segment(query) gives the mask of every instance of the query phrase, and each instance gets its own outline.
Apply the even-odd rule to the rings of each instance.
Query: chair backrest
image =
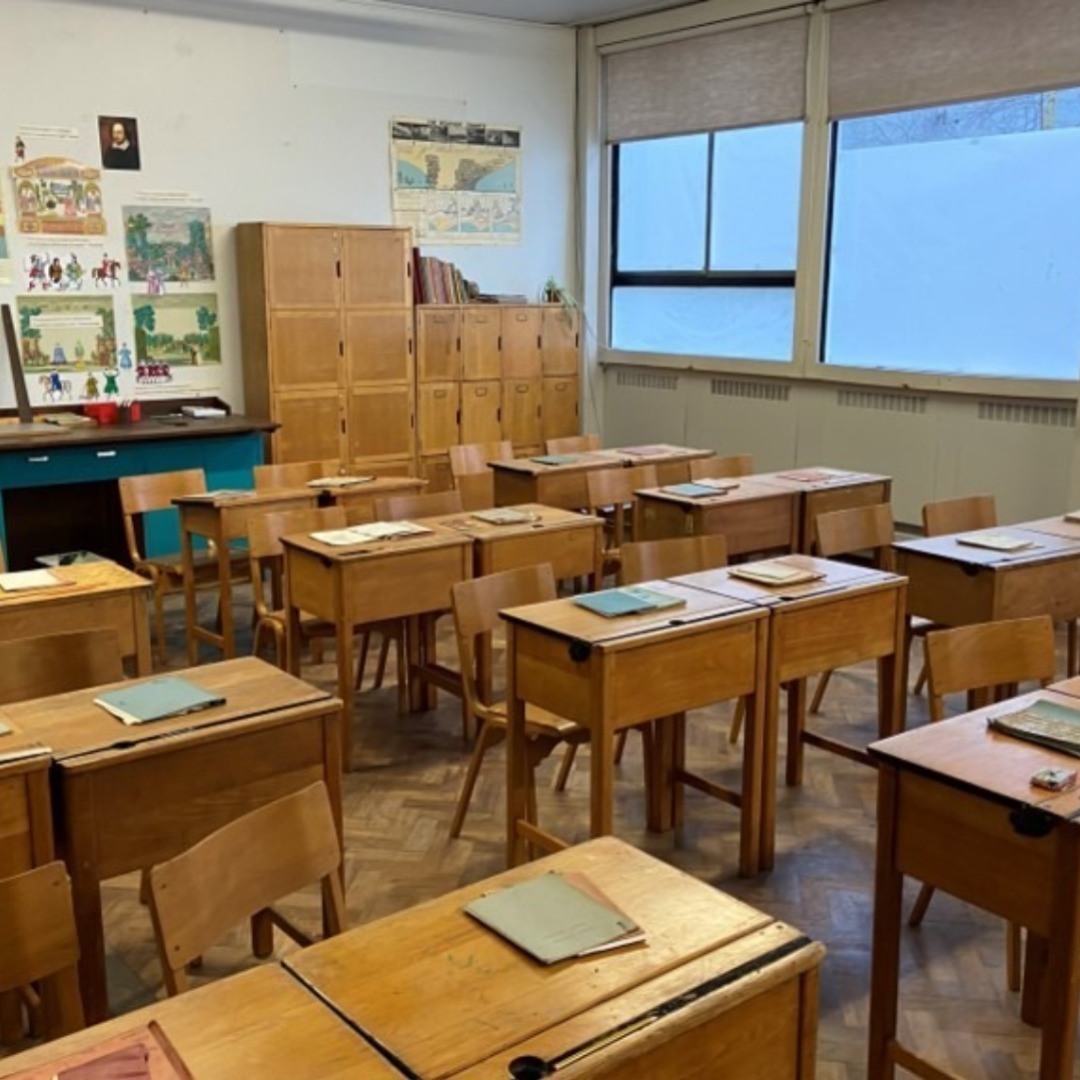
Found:
[[[815,519],[816,553],[825,558],[869,552],[873,563],[878,569],[893,570],[894,560],[891,545],[894,538],[894,525],[890,504],[884,503],[818,514]]]
[[[992,527],[997,524],[996,502],[993,495],[974,495],[925,504],[922,509],[922,519],[925,536],[931,537]]]
[[[601,449],[601,440],[597,433],[546,439],[545,444],[545,454],[567,454],[589,452]]]
[[[140,562],[143,557],[139,549],[135,524],[135,517],[149,512],[171,508],[173,498],[200,493],[207,491],[204,470],[200,468],[162,473],[126,476],[119,478],[119,489],[128,553],[134,564]]]
[[[374,515],[376,521],[393,521],[418,518],[435,517],[463,512],[462,495],[457,489],[434,493],[410,494],[383,497],[374,501]]]
[[[618,576],[620,585],[629,585],[644,581],[675,577],[727,566],[727,550],[725,536],[718,534],[712,534],[626,543],[621,550],[621,563]]]
[[[753,457],[747,453],[737,455],[719,456],[715,455],[707,458],[691,459],[689,463],[689,472],[691,481],[706,478],[727,478],[751,475],[754,471]]]
[[[633,507],[635,502],[634,494],[636,490],[658,486],[656,465],[640,465],[627,468],[612,467],[590,470],[585,474],[586,480],[589,513],[596,515],[611,507],[610,526],[611,548],[620,547],[625,531],[625,511],[627,506]]]
[[[493,472],[489,469],[482,473],[469,473],[458,476],[455,480],[455,487],[460,495],[463,509],[469,511],[492,508],[495,504],[495,478]]]
[[[333,460],[280,463],[255,466],[253,470],[255,488],[259,490],[286,487],[300,487],[312,480],[328,476],[338,475],[342,472],[341,461]]]
[[[449,458],[451,474],[455,481],[462,476],[489,473],[488,462],[496,460],[503,461],[513,459],[513,445],[509,440],[489,443],[458,444],[449,446]]]
[[[253,588],[253,599],[256,615],[261,618],[269,614],[270,606],[265,596],[265,571],[277,571],[283,559],[281,536],[342,528],[346,526],[346,511],[341,505],[319,508],[307,508],[252,515],[248,520],[248,548]]]
[[[276,901],[316,881],[321,881],[331,934],[344,928],[345,912],[339,872],[343,853],[325,782],[320,781],[250,812],[227,824],[176,857],[149,870],[151,912],[168,994],[181,993],[187,985],[184,967],[230,930]],[[290,933],[294,931],[279,916],[274,920]]]
[[[0,641],[0,705],[71,691],[123,679],[124,675],[117,632],[112,628],[103,626],[92,630],[68,632]]]
[[[44,984],[46,1037],[53,1038],[81,1029],[85,1022],[77,975],[79,947],[74,918],[70,882],[65,865],[56,861],[12,877],[0,879],[0,949],[0,993],[41,980]]]
[[[946,694],[963,691],[969,692],[968,708],[978,708],[990,703],[997,697],[1014,693],[1016,684],[1034,680],[1044,687],[1053,680],[1055,672],[1055,649],[1052,618],[1048,615],[1006,620],[933,631],[926,635],[925,646],[931,721],[941,720],[943,712],[942,697]]]
[[[451,587],[451,601],[466,703],[471,712],[482,720],[487,712],[476,679],[476,641],[478,636],[489,634],[500,624],[499,612],[503,609],[556,599],[557,593],[551,564],[541,564],[488,575],[459,582]]]

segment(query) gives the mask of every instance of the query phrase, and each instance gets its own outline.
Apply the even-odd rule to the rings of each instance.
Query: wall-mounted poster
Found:
[[[6,231],[4,211],[4,200],[3,191],[0,189],[0,283],[7,284],[12,280],[12,267]]]
[[[412,228],[417,242],[448,244],[515,244],[521,240],[521,128],[481,124],[400,118],[391,123],[392,198],[395,224]]]
[[[100,235],[105,233],[106,227],[102,211],[102,197],[99,169],[62,158],[48,157],[33,160],[11,168],[15,197],[15,211],[20,233],[55,235]]]
[[[20,344],[23,366],[27,372],[67,372],[98,368],[111,368],[116,366],[115,321],[112,296],[85,295],[44,295],[22,296],[17,297]]]
[[[139,296],[132,299],[135,328],[135,351],[139,367],[154,365],[176,366],[217,364],[221,363],[220,336],[216,293],[178,293],[161,296]]]
[[[208,209],[196,207],[144,205],[122,208],[129,281],[147,283],[149,293],[161,292],[165,283],[181,283],[214,280],[214,270],[210,213]]]
[[[99,139],[103,166],[105,170],[139,170],[141,166],[137,120],[130,117],[98,116]]]

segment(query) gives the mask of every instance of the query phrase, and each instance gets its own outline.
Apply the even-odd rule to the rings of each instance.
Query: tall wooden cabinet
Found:
[[[271,437],[270,459],[275,462],[339,458],[354,469],[377,474],[408,474],[415,470],[415,372],[410,233],[408,229],[244,223],[236,228],[246,411],[271,418],[281,426]]]
[[[422,305],[416,308],[417,344],[418,449],[422,474],[428,479],[431,491],[450,486],[447,450],[453,444],[511,440],[520,456],[539,452],[545,439],[578,432],[579,364],[579,315],[558,305]]]

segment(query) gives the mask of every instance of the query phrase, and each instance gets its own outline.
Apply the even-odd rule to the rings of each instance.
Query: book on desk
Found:
[[[658,591],[637,586],[629,586],[572,597],[574,603],[606,618],[638,614],[685,606],[685,599]]]
[[[1024,741],[1031,742],[1076,757],[1080,757],[1080,710],[1046,700],[1038,700],[1020,710],[987,718],[987,726],[992,730]]]
[[[225,704],[223,695],[207,691],[182,678],[168,676],[137,683],[102,694],[94,699],[95,703],[128,725],[137,725],[189,714]]]

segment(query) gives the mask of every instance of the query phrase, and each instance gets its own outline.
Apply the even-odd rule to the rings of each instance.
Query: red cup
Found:
[[[99,427],[117,424],[119,416],[119,408],[117,402],[105,402],[103,403],[92,403],[83,405],[83,413],[95,419]]]

